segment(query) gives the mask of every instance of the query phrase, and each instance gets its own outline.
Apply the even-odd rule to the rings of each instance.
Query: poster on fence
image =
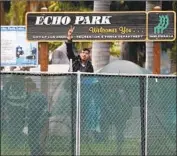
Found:
[[[1,66],[37,66],[38,64],[38,42],[30,42],[26,40],[26,27],[24,26],[1,26]]]

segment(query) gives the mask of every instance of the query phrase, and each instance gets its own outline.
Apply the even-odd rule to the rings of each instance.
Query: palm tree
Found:
[[[95,71],[103,67],[104,66],[109,63],[110,55],[110,50],[109,52],[110,44],[111,43],[103,42],[105,43],[101,42],[93,42],[92,47],[92,61],[94,68]],[[110,9],[110,7],[111,1],[107,0],[108,1],[94,1],[94,11],[109,11]]]
[[[4,23],[4,12],[3,1],[1,1],[0,4],[1,15],[0,16],[0,24],[3,25]]]
[[[153,45],[154,45],[152,41],[148,42],[146,42],[146,55],[145,68],[149,70],[150,71],[152,71],[153,59]],[[162,6],[162,2],[160,1],[156,2],[158,1],[146,1],[146,11],[150,11],[154,9],[153,8],[156,6],[160,6],[160,7]]]
[[[33,12],[38,11],[38,8],[40,3],[37,1],[28,1],[27,4],[27,11],[29,11]]]

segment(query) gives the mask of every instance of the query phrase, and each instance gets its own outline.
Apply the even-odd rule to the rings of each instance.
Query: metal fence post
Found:
[[[147,132],[148,128],[148,95],[149,83],[148,82],[149,78],[147,74],[146,76],[146,80],[145,91],[146,89],[145,93],[146,97],[145,98],[145,156],[147,156],[147,151],[148,153],[147,148],[147,134],[148,130]]]
[[[145,156],[145,97],[146,99],[145,94],[145,78],[144,76],[140,76],[139,78],[140,82],[139,80],[140,86],[140,93],[139,91],[140,95],[140,105],[141,121],[141,155],[144,156]]]
[[[77,72],[77,103],[76,108],[77,106],[76,111],[76,156],[80,156],[80,88],[81,90],[80,86],[81,88],[80,84],[81,86],[80,80],[80,76],[81,78],[80,73],[81,72]]]
[[[71,77],[71,152],[72,156],[76,155],[75,154],[75,137],[76,131],[74,130],[76,130],[75,126],[76,114],[76,108],[75,101],[76,103],[75,90],[75,74],[72,74]],[[70,72],[74,71],[72,69],[72,59],[70,59],[69,62],[69,72]]]
[[[75,132],[76,128],[75,128],[76,112],[76,98],[75,93],[76,95],[75,90],[75,81],[76,83],[75,78],[75,74],[71,74],[71,155],[74,156],[75,154]]]

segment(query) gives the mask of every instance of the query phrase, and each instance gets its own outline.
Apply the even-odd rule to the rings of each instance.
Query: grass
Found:
[[[102,143],[94,144],[96,143],[85,144],[81,144],[81,155],[117,155],[118,153],[117,149],[117,145],[115,141],[110,141]],[[120,153],[118,154],[125,155],[140,155],[140,145],[138,140],[126,140],[122,145],[122,149]]]
[[[82,140],[81,141],[81,155],[116,155],[117,151],[116,144],[114,141],[108,141],[97,143],[94,141],[86,142]],[[49,137],[47,140],[47,142],[45,150],[48,155],[53,155],[57,156],[64,155],[72,155],[72,149],[71,138],[69,137]],[[30,150],[28,146],[27,139],[25,143],[15,147],[10,146],[7,141],[7,137],[5,136],[2,137],[1,146],[1,155],[19,155],[17,156],[24,155],[30,155]],[[140,155],[139,150],[140,152],[140,144],[138,140],[127,140],[123,143],[122,154],[127,155]]]
[[[81,140],[80,153],[82,155],[111,155],[118,155],[117,150],[118,146],[114,140],[110,141],[112,140],[101,142],[95,142],[97,141],[91,139],[86,141],[82,138]],[[46,146],[45,150],[47,155],[56,156],[72,155],[72,149],[71,138],[69,137],[49,137],[47,140]],[[163,140],[157,140],[157,138],[151,139],[153,140],[149,140],[148,148],[149,150],[149,154],[156,155],[166,154],[175,155],[175,151],[176,151],[174,143],[169,141],[166,145],[166,146],[162,143],[161,145],[161,142],[168,141],[164,138],[160,138]],[[28,146],[27,139],[24,144],[22,144],[17,147],[13,147],[8,144],[7,139],[4,135],[1,141],[1,155],[5,156],[6,155],[16,155],[20,156],[21,155],[26,155],[24,156],[30,155],[30,150]],[[123,155],[141,155],[141,143],[139,139],[125,139],[125,140],[122,144],[122,149],[120,154]]]

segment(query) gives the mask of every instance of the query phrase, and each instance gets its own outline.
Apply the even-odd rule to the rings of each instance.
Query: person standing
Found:
[[[86,140],[93,137],[96,138],[95,133],[97,136],[97,132],[99,132],[99,118],[100,112],[99,114],[100,109],[97,104],[98,104],[98,100],[97,98],[99,93],[98,90],[97,79],[92,75],[82,75],[81,78],[81,126],[81,132],[82,136],[84,136]],[[74,29],[75,28],[71,26],[69,30],[68,29],[68,34],[66,44],[67,52],[67,56],[69,60],[72,59],[72,69],[69,70],[73,72],[78,72],[78,71],[86,73],[94,73],[94,69],[92,64],[90,60],[90,52],[89,48],[83,48],[81,52],[80,52],[78,56],[75,55],[73,51],[73,44],[72,40],[73,36],[72,36]]]
[[[43,131],[48,120],[49,115],[48,108],[48,104],[47,99],[41,92],[37,91],[37,88],[35,83],[29,78],[27,79],[26,80],[26,87],[28,94],[28,101],[27,114],[28,132],[28,143],[30,148],[31,156],[44,155],[45,155],[44,148],[46,148],[41,146],[42,141],[41,143],[42,130]]]
[[[67,56],[69,60],[72,59],[72,71],[75,72],[79,71],[82,72],[88,72],[93,73],[94,71],[93,66],[90,60],[90,50],[88,48],[84,48],[79,54],[78,56],[75,55],[73,51],[73,47],[72,44],[73,46],[72,37],[73,39],[72,35],[74,30],[74,27],[70,26],[72,27],[68,30],[68,34],[66,44],[67,52]]]

